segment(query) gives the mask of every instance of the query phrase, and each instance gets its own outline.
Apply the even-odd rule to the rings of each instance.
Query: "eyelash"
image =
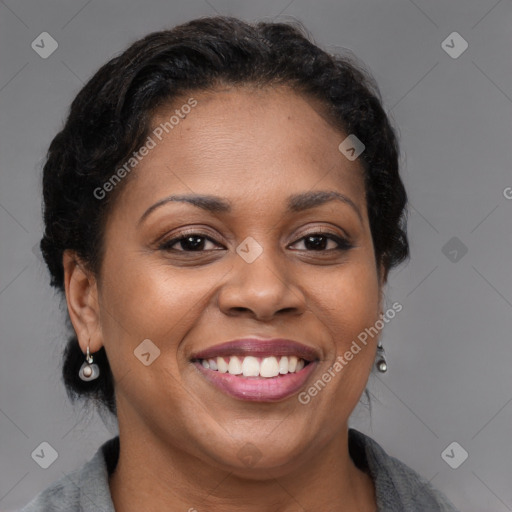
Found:
[[[192,251],[172,249],[172,246],[188,238],[201,238],[209,241],[215,244],[218,244],[213,239],[205,234],[198,232],[191,232],[189,233],[183,233],[178,236],[166,241],[159,245],[158,249],[165,251],[189,253],[199,253],[211,251],[212,250],[206,250]],[[346,238],[344,238],[327,232],[315,231],[316,232],[309,233],[298,239],[294,244],[298,242],[306,239],[309,237],[316,237],[320,236],[335,241],[338,245],[338,247],[334,249],[317,250],[319,251],[304,249],[308,252],[322,252],[327,253],[331,251],[346,251],[354,247]]]

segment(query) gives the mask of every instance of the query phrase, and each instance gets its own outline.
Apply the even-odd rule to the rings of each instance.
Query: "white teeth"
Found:
[[[228,366],[228,372],[233,375],[238,375],[242,373],[242,366],[238,357],[237,356],[233,356],[232,358],[231,356]]]
[[[223,357],[217,357],[216,363],[217,362],[218,371],[221,373],[227,373],[228,371],[228,365]]]
[[[245,377],[252,377],[250,376],[256,377],[260,375],[260,364],[257,358],[250,356],[244,358],[242,365],[242,372]]]
[[[263,377],[268,378],[277,376],[279,373],[279,366],[276,357],[272,356],[271,357],[267,357],[262,360],[260,371],[260,376]]]
[[[280,358],[279,363],[279,373],[282,374],[287,374],[289,369],[288,358],[287,356],[284,356]]]
[[[234,375],[242,375],[245,377],[257,377],[270,378],[297,372],[303,369],[306,364],[304,360],[295,356],[273,356],[263,357],[248,356],[244,357],[234,356],[229,357],[221,357],[206,359],[200,361],[201,365],[206,369]]]

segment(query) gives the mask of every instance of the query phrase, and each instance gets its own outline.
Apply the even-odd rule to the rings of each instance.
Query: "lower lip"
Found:
[[[201,373],[207,380],[221,391],[235,398],[248,401],[270,402],[283,400],[297,393],[304,384],[316,366],[317,362],[311,362],[298,372],[285,374],[270,378],[243,377],[204,368],[199,362],[194,362],[195,365]]]

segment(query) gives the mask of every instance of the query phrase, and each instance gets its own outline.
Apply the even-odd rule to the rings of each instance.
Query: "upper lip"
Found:
[[[265,339],[251,338],[243,338],[229,341],[215,345],[193,354],[191,359],[206,359],[227,356],[296,356],[310,362],[319,359],[318,350],[293,340],[282,338]]]

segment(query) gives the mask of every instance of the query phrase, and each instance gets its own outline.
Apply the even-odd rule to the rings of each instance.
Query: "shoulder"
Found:
[[[445,496],[415,471],[399,460],[387,454],[379,444],[371,438],[353,429],[349,429],[349,440],[350,452],[356,464],[365,468],[372,477],[375,487],[378,507],[379,511],[401,511],[458,512]]]
[[[72,484],[72,479],[78,472],[74,472],[57,481],[47,488],[42,491],[23,508],[18,512],[45,512],[54,511],[58,512],[79,510],[79,491],[78,487]]]
[[[115,437],[104,443],[87,463],[56,481],[38,494],[24,507],[17,512],[72,512],[76,511],[91,512],[114,512],[113,505],[108,484],[109,469],[117,462],[116,457],[119,437]]]

